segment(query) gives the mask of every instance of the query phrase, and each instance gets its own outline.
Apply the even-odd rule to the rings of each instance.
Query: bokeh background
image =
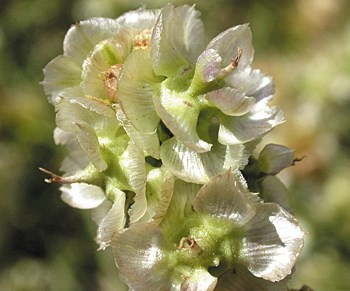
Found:
[[[265,139],[264,143],[272,142],[284,144],[294,149],[297,156],[305,158],[293,167],[282,172],[280,176],[290,189],[290,199],[296,215],[307,234],[305,246],[290,285],[298,289],[305,283],[317,290],[350,290],[350,5],[350,0],[304,0],[286,1],[220,0],[212,1],[204,0],[195,2],[205,24],[208,40],[225,29],[236,24],[249,23],[253,32],[255,51],[254,66],[273,76],[276,84],[276,97],[274,102],[284,109],[287,121]],[[47,100],[39,83],[43,78],[42,69],[49,61],[62,52],[62,43],[65,33],[73,22],[95,16],[116,17],[127,10],[136,9],[143,5],[147,8],[156,8],[165,5],[169,1],[89,0],[2,0],[0,10],[0,290],[126,290],[119,281],[111,252],[96,252],[97,246],[94,241],[95,225],[90,219],[90,212],[70,208],[61,201],[58,186],[44,183],[45,175],[38,171],[38,166],[57,172],[64,153],[62,149],[54,145],[52,135],[54,127],[54,110]],[[193,5],[194,1],[172,1],[177,5],[187,3]]]

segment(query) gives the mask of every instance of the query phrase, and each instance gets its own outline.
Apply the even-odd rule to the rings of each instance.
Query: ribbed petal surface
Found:
[[[243,93],[232,88],[226,87],[225,88],[219,89],[206,94],[206,98],[214,105],[219,109],[225,114],[231,116],[240,116],[248,113],[255,103],[255,97],[248,97]]]
[[[134,225],[122,233],[114,236],[111,244],[114,251],[116,263],[120,270],[121,277],[128,283],[131,290],[149,290],[156,291],[171,290],[172,283],[170,278],[172,271],[167,264],[163,250],[168,248],[168,244],[156,224],[148,223],[140,223]]]
[[[215,144],[212,148],[210,152],[202,153],[198,153],[195,151],[191,150],[183,144],[177,141],[176,138],[171,138],[163,143],[161,147],[161,158],[164,165],[172,171],[174,175],[183,180],[189,182],[202,184],[208,182],[210,178],[212,178],[219,174],[224,174],[230,167],[232,170],[239,169],[246,165],[248,161],[248,154],[243,145],[227,146],[219,144]]]
[[[100,249],[105,249],[109,245],[114,234],[124,228],[126,218],[125,215],[125,193],[119,190],[118,189],[119,195],[111,208],[106,215],[102,220],[98,227],[96,239],[96,242],[100,245]]]
[[[222,59],[222,67],[225,67],[231,63],[237,56],[239,49],[243,51],[237,67],[235,71],[240,71],[249,66],[252,61],[253,57],[254,51],[252,44],[252,36],[251,31],[248,25],[244,24],[245,25],[239,25],[228,29],[217,36],[208,44],[207,49],[215,49]]]
[[[126,60],[118,84],[118,96],[122,109],[135,128],[140,131],[146,133],[154,133],[159,123],[159,118],[157,115],[153,105],[153,100],[154,90],[153,83],[158,81],[152,70],[151,61],[149,55],[149,51],[146,49],[138,49],[140,50],[133,51]]]
[[[188,68],[196,62],[196,60],[203,48],[204,34],[203,24],[199,18],[200,13],[192,7],[186,5],[175,8],[172,4],[168,4],[162,11],[154,29],[152,37],[151,47],[153,66],[154,70],[157,75],[170,76],[179,76]]]
[[[230,145],[244,143],[257,139],[261,137],[267,133],[276,126],[284,122],[283,112],[276,107],[269,108],[266,104],[266,100],[260,102],[253,106],[252,110],[248,113],[242,116],[236,117],[225,116],[221,118],[220,122],[221,122],[219,129],[218,139],[220,143]]]
[[[69,97],[79,95],[81,94],[80,84],[82,71],[80,63],[72,57],[68,56],[60,55],[47,64],[43,71],[44,73],[44,79],[42,83],[46,94],[51,95],[50,101],[54,104],[56,104],[60,96]]]
[[[251,195],[241,184],[233,174],[229,170],[226,174],[218,176],[212,179],[205,185],[201,188],[196,197],[194,204],[194,209],[200,213],[205,213],[222,219],[231,221],[236,226],[241,226],[248,222],[255,213],[255,208],[246,196]]]
[[[82,21],[72,26],[67,33],[64,40],[64,55],[70,56],[74,58],[81,63],[82,63],[88,54],[94,47],[98,43],[103,40],[110,38],[116,34],[118,27],[116,20],[112,19],[104,18],[93,18],[88,20]]]
[[[127,178],[128,182],[132,188],[135,193],[134,202],[129,211],[130,219],[130,223],[133,223],[137,221],[145,214],[147,207],[147,203],[145,190],[146,184],[146,170],[144,157],[142,152],[130,141],[128,146],[126,150],[120,158],[120,164]]]
[[[129,119],[127,119],[124,113],[119,109],[117,109],[117,118],[127,133],[130,138],[135,144],[144,154],[146,156],[151,156],[157,159],[160,159],[159,148],[160,146],[158,136],[156,132],[152,133],[145,133],[137,130],[132,124]]]
[[[160,95],[154,97],[154,106],[159,116],[164,123],[174,135],[177,138],[189,148],[198,152],[205,152],[209,151],[212,145],[201,139],[198,135],[196,127],[197,127],[197,122],[201,109],[197,100],[196,100],[190,95],[183,92],[177,92],[169,89],[164,85],[160,91]]]
[[[270,281],[279,281],[289,275],[302,248],[304,234],[298,225],[298,223],[291,215],[276,204],[270,203],[265,204],[256,204],[257,209],[256,214],[246,227],[245,235],[240,255],[241,260],[245,262],[250,272],[254,275]]]
[[[285,281],[277,282],[272,282],[261,279],[254,276],[244,267],[236,264],[233,268],[223,274],[218,281],[215,291],[288,291],[288,289]]]

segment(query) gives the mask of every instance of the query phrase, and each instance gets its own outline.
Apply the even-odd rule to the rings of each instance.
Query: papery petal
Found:
[[[151,156],[157,159],[160,159],[159,148],[160,146],[158,136],[156,132],[152,133],[144,133],[139,131],[134,128],[129,119],[127,119],[125,115],[120,108],[116,108],[117,112],[117,118],[127,133],[130,137],[130,138],[141,151],[143,151],[145,156]]]
[[[130,11],[125,13],[116,19],[116,23],[123,29],[125,29],[129,31],[129,32],[133,34],[141,32],[142,30],[149,29],[153,29],[154,26],[158,18],[160,11],[159,9],[150,10],[138,9],[139,10]]]
[[[276,175],[282,170],[293,165],[294,165],[294,151],[285,146],[276,144],[269,144],[264,147],[259,156],[257,163],[260,170],[264,173],[272,175]]]
[[[63,192],[62,193],[61,197],[64,202],[73,207],[83,209],[89,209],[97,207],[102,204],[105,199],[105,193],[101,188],[97,186],[84,183],[74,183],[72,184],[63,186],[59,189]]]
[[[122,233],[114,236],[111,243],[114,253],[116,262],[123,280],[127,282],[129,286],[132,290],[171,290],[172,282],[170,279],[172,271],[167,262],[164,251],[169,248],[168,244],[160,230],[155,223],[139,223],[134,225]]]
[[[154,212],[153,219],[158,223],[160,223],[166,214],[166,213],[171,202],[172,197],[173,195],[175,183],[175,178],[171,173],[170,171],[166,171],[163,175],[163,182],[161,188],[161,193],[160,200],[158,204],[155,209],[155,214]]]
[[[119,195],[111,208],[107,214],[103,219],[99,225],[97,231],[96,242],[100,245],[100,249],[105,249],[110,243],[112,238],[115,233],[123,228],[125,224],[126,219],[125,214],[125,193],[119,190],[118,189]]]
[[[214,144],[210,152],[202,153],[198,153],[190,149],[183,144],[177,141],[176,138],[171,138],[163,143],[161,147],[161,159],[165,166],[169,168],[175,176],[187,182],[198,183],[206,183],[214,176],[225,173],[229,169],[238,169],[246,165],[248,161],[248,155],[243,145],[230,146],[226,146],[218,144]]]
[[[229,75],[225,80],[230,86],[242,92],[245,92],[246,95],[255,97],[256,101],[258,102],[263,99],[272,96],[274,93],[274,84],[272,78],[263,74],[257,69],[253,70],[250,66],[241,72]]]
[[[216,287],[214,291],[248,291],[252,290],[257,291],[288,291],[288,289],[285,280],[278,282],[271,282],[254,276],[244,267],[236,264],[233,268],[224,273],[219,279]]]
[[[101,223],[110,210],[112,208],[113,204],[110,200],[106,199],[97,207],[92,209],[91,210],[91,217],[94,222],[98,225]]]
[[[119,126],[114,111],[105,104],[98,101],[87,98],[78,98],[62,99],[56,106],[56,123],[58,127],[64,130],[72,132],[76,132],[76,127],[75,123],[78,121],[87,123],[92,127],[100,139],[103,136],[114,137]]]
[[[52,95],[50,101],[54,104],[57,102],[56,97],[59,96],[71,96],[73,92],[81,92],[80,86],[81,76],[81,71],[82,71],[80,63],[73,58],[68,56],[61,55],[57,57],[47,64],[43,71],[44,73],[44,79],[42,84],[47,95]]]
[[[147,207],[147,201],[145,192],[146,182],[146,170],[144,157],[143,153],[139,151],[137,147],[130,141],[128,146],[126,150],[122,155],[119,160],[120,165],[130,185],[135,193],[134,202],[129,211],[130,219],[130,223],[133,223],[137,221],[145,214]]]
[[[101,171],[103,171],[107,168],[107,164],[102,157],[100,144],[104,145],[106,137],[108,139],[107,144],[114,137],[119,126],[117,120],[116,120],[114,111],[104,104],[98,101],[85,98],[71,98],[69,99],[62,99],[56,106],[57,113],[56,116],[56,122],[59,127],[64,130],[75,134],[75,137],[80,144],[81,148],[95,167]]]
[[[215,49],[208,49],[203,52],[198,58],[196,65],[194,79],[200,79],[203,83],[208,83],[215,80],[219,74],[221,70],[221,65],[222,59]]]
[[[251,273],[256,276],[273,282],[281,280],[290,274],[303,245],[303,240],[304,234],[298,225],[298,223],[291,215],[276,204],[272,203],[256,204],[257,209],[256,214],[245,227],[244,239],[240,251],[240,259],[244,262]]]
[[[173,237],[180,233],[184,225],[184,221],[190,216],[193,215],[194,211],[192,207],[194,199],[196,194],[200,188],[200,185],[197,184],[187,183],[181,180],[175,180],[174,190],[170,204],[164,217],[160,225],[164,235],[169,241],[173,241],[180,242],[181,237]]]
[[[226,87],[224,88],[209,92],[206,97],[211,103],[219,109],[225,114],[231,116],[240,116],[248,113],[255,103],[255,97],[248,97],[243,93],[232,88]]]
[[[82,107],[89,110],[94,112],[100,115],[102,115],[102,117],[108,117],[114,119],[115,115],[115,113],[113,109],[105,103],[102,101],[98,99],[94,99],[86,97],[74,97],[68,101],[72,104],[78,104]],[[112,125],[115,126],[117,122],[115,120],[114,122],[110,121],[115,124]]]
[[[114,36],[118,31],[118,26],[116,20],[112,19],[104,18],[91,18],[91,19],[79,22],[71,27],[68,31],[65,37],[64,42],[64,55],[70,56],[74,58],[81,63],[82,63],[88,54],[94,47],[96,44],[105,39],[108,39]]]
[[[243,143],[257,139],[261,137],[267,133],[273,128],[278,125],[284,122],[284,117],[282,111],[276,107],[271,108],[266,105],[265,102],[261,101],[253,106],[253,108],[250,112],[245,115],[237,117],[232,117],[226,116],[222,117],[220,121],[221,123],[219,129],[218,139],[220,143],[230,145]],[[264,105],[260,104],[259,103],[264,103]]]
[[[146,187],[147,209],[146,214],[142,217],[142,221],[150,221],[153,217],[155,213],[155,211],[161,199],[161,197],[162,185],[164,181],[163,176],[163,172],[161,168],[154,168],[147,173]]]
[[[212,291],[214,290],[217,283],[217,278],[212,276],[207,270],[203,269],[195,269],[190,277],[185,279],[181,286],[181,290],[184,291]]]
[[[61,166],[60,171],[64,172],[68,175],[70,175],[85,168],[89,164],[89,160],[81,149],[80,145],[76,139],[76,135],[74,133],[65,131],[57,127],[56,127],[54,131],[54,140],[56,145],[63,145],[67,148],[68,152],[68,156],[64,160]]]
[[[154,75],[148,49],[138,49],[140,50],[133,51],[126,60],[118,83],[118,95],[121,106],[126,116],[137,130],[146,133],[154,133],[159,123],[159,118],[157,115],[153,105],[153,98],[154,92],[153,83],[158,82],[158,78]]]
[[[199,152],[205,152],[209,151],[212,145],[203,140],[199,137],[196,129],[197,125],[197,121],[201,110],[199,103],[189,94],[176,92],[169,89],[163,85],[159,96],[154,96],[154,106],[159,116],[164,123],[174,135],[177,138],[188,147],[193,150]]]
[[[76,137],[81,147],[93,165],[101,172],[107,169],[108,165],[107,164],[102,157],[100,150],[100,145],[96,133],[87,123],[78,121],[74,123],[77,126],[78,130]]]
[[[287,189],[283,183],[275,176],[266,176],[260,181],[259,182],[260,195],[266,203],[267,202],[271,202],[276,203],[283,207],[287,211],[291,212],[291,207],[289,201],[289,193]]]
[[[115,88],[110,88],[116,91],[117,87],[118,72],[111,71],[111,67],[114,65],[123,63],[127,56],[132,51],[133,39],[129,33],[124,32],[120,32],[117,36],[103,41],[96,45],[94,49],[90,53],[83,63],[82,80],[81,85],[85,94],[94,96],[102,99],[106,99],[106,86],[108,86],[107,81],[113,77],[115,80]]]
[[[217,36],[208,44],[207,49],[215,49],[222,59],[222,67],[225,67],[231,63],[237,56],[239,49],[243,50],[235,72],[243,70],[246,67],[252,62],[254,51],[252,44],[252,36],[251,31],[248,25],[244,24],[245,25],[239,25],[228,29]]]
[[[200,14],[192,5],[192,7],[185,5],[178,7],[169,4],[164,8],[163,8],[153,31],[151,46],[151,49],[153,65],[154,70],[157,75],[169,76],[179,76],[194,64],[197,58],[204,47],[204,30],[202,22],[199,18]]]
[[[255,208],[246,196],[252,195],[241,184],[229,170],[227,174],[219,175],[211,180],[201,188],[197,195],[193,205],[195,210],[199,213],[205,213],[222,219],[231,221],[235,226],[239,226],[243,225],[252,218],[255,213]]]

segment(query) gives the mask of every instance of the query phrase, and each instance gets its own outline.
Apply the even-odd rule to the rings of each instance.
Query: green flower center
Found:
[[[234,226],[231,222],[218,218],[203,214],[193,213],[192,217],[188,217],[183,221],[183,226],[173,237],[172,242],[173,248],[168,253],[168,261],[170,266],[173,266],[174,270],[182,274],[186,274],[191,270],[201,268],[209,269],[218,268],[222,268],[226,269],[234,263],[237,263],[239,253],[241,246],[243,230]]]

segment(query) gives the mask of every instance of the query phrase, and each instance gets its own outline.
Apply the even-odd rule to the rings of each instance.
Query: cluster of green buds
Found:
[[[43,170],[51,176],[45,181],[61,183],[62,200],[73,207],[92,210],[92,216],[98,226],[96,240],[101,249],[113,247],[116,264],[123,280],[131,290],[287,290],[287,281],[303,245],[303,232],[290,212],[285,188],[275,175],[295,162],[293,152],[284,146],[272,144],[266,146],[256,159],[252,153],[263,136],[285,120],[281,109],[268,105],[274,93],[272,78],[251,67],[253,52],[251,31],[248,25],[232,27],[221,33],[206,45],[200,14],[194,7],[186,6],[175,7],[170,4],[160,10],[138,10],[129,12],[116,19],[95,18],[80,22],[70,28],[64,39],[64,53],[50,62],[44,70],[44,89],[56,111],[55,142],[66,147],[68,153],[62,165],[62,176]]]

